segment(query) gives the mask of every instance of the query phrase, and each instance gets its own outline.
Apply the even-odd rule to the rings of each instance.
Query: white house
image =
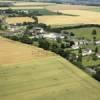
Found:
[[[45,32],[43,28],[39,27],[35,27],[30,30],[28,31],[33,35],[43,34]]]
[[[100,45],[100,40],[96,41],[96,44],[99,45]]]
[[[41,35],[44,31],[44,29],[40,27],[35,27],[31,30],[33,30],[33,32],[37,33],[41,33]]]
[[[13,32],[18,30],[18,27],[15,25],[9,25],[8,28],[9,31]]]
[[[79,44],[82,45],[90,43],[86,40],[79,40]]]
[[[70,47],[75,50],[79,49],[79,41],[77,40],[73,40],[74,43],[75,44]]]
[[[63,39],[65,37],[59,34],[61,33],[50,33],[48,34],[43,34],[43,37],[48,39],[52,39],[57,40],[55,39],[59,38]]]
[[[77,45],[73,45],[71,48],[75,50],[79,49],[79,46]]]
[[[87,56],[92,54],[93,53],[91,49],[85,49],[84,51],[83,49],[82,56]]]
[[[96,54],[97,58],[100,58],[100,53],[98,53]]]

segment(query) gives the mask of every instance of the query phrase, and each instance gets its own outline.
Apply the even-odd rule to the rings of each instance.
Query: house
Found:
[[[90,43],[86,40],[79,40],[79,44],[82,45],[83,45]]]
[[[90,68],[86,68],[85,71],[91,75],[95,75],[96,73],[95,69]]]
[[[100,45],[100,40],[96,41],[96,44],[99,45]]]
[[[93,53],[91,49],[84,49],[82,53],[82,56],[87,56],[92,54]]]
[[[44,34],[42,35],[44,38],[56,40],[58,38],[64,39],[63,38],[65,37],[59,34],[61,33],[50,33],[48,34]]]
[[[18,27],[15,25],[9,25],[8,28],[9,31],[13,32],[18,30]]]
[[[29,33],[31,33],[32,35],[36,35],[43,34],[45,32],[43,28],[39,27],[35,27],[31,29],[30,28]]]
[[[74,45],[71,46],[71,48],[75,50],[79,49],[79,41],[74,39],[75,40],[72,40],[74,44]]]
[[[77,45],[73,45],[71,48],[75,50],[79,49],[79,46]]]
[[[100,53],[98,53],[96,54],[97,58],[100,58]]]

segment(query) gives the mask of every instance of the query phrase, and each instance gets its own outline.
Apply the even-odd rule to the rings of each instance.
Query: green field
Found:
[[[46,54],[47,56],[44,57],[45,53],[43,52],[46,52],[42,50],[43,55],[38,57],[39,58],[27,59],[27,56],[31,55],[26,51],[32,49],[32,47],[25,45],[12,41],[0,38],[0,40],[3,39],[0,42],[1,43],[5,45],[8,45],[8,47],[3,47],[2,45],[0,46],[1,52],[5,54],[5,53],[8,55],[2,55],[3,58],[0,58],[3,61],[0,61],[0,100],[99,100],[100,96],[100,87],[99,83],[86,74],[76,67],[69,62],[62,58],[56,55],[52,55]],[[18,55],[20,54],[20,61],[22,60],[22,62],[20,62],[18,63],[17,54]],[[22,50],[23,49],[26,54],[29,54],[26,56],[27,55],[22,55],[25,54],[21,51],[19,51],[17,50]],[[34,48],[35,51],[33,52],[41,52],[38,49]],[[17,63],[13,64],[12,63],[11,64],[12,60],[17,61]],[[25,56],[27,60],[28,61],[23,62],[23,59],[25,60]],[[10,51],[8,54],[5,52],[10,50]],[[16,51],[13,51],[12,46],[14,46],[14,50]],[[14,57],[13,56],[16,55],[14,60]],[[10,61],[9,64],[8,63],[7,65],[8,61]],[[2,62],[6,62],[6,64],[4,63]],[[22,52],[21,55],[20,52],[21,52]],[[10,54],[11,52],[11,56]]]
[[[94,60],[93,60],[91,56],[85,56],[87,57],[83,57],[83,62],[82,62],[85,67],[89,66],[93,66],[91,67],[96,66],[100,64],[100,59]]]
[[[100,7],[98,6],[88,6],[88,9],[85,10],[88,10],[98,12],[100,12]]]
[[[100,40],[100,28],[94,27],[90,27],[86,28],[81,28],[73,29],[65,30],[69,32],[74,32],[76,37],[78,38],[82,38],[83,37],[90,40],[93,39],[93,35],[91,34],[94,29],[97,31],[97,36],[96,34],[97,40]]]

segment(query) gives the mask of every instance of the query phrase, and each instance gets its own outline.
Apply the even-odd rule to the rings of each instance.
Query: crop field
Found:
[[[62,25],[66,24],[70,25],[71,24],[100,24],[100,13],[98,12],[89,11],[85,10],[59,10],[58,12],[60,12],[66,14],[79,15],[77,16],[62,16],[64,15],[60,16],[39,16],[38,19],[39,17],[39,22],[44,23],[48,25]],[[56,9],[55,12],[57,12],[57,11]]]
[[[13,5],[16,6],[46,6],[55,5],[55,3],[48,3],[36,2],[26,2],[28,3],[24,2],[17,2]]]
[[[27,22],[34,22],[34,20],[32,18],[28,17],[8,17],[7,19],[6,17],[6,22],[9,24],[14,24]]]
[[[28,45],[22,44],[18,42],[14,42],[13,44],[13,41],[5,39],[0,37],[0,47],[1,45],[0,52],[0,64],[12,63],[25,61],[34,59],[40,57],[45,56],[43,57],[48,56],[45,54],[49,53],[48,54],[52,55],[52,53],[46,52],[44,52],[44,50],[34,47],[32,47]]]
[[[28,6],[24,7],[25,6],[18,7],[15,6],[11,7],[0,7],[1,10],[11,9],[18,10],[24,10],[37,9],[42,9],[45,8],[41,6],[37,6],[31,7],[33,6],[28,7],[30,6],[26,7]]]
[[[8,39],[0,38],[0,92],[0,100],[64,100],[66,99],[71,100],[75,99],[76,100],[99,100],[100,96],[100,88],[99,83],[86,74],[76,67],[69,62],[58,56],[54,54],[35,47],[33,47],[23,44],[9,40]]]

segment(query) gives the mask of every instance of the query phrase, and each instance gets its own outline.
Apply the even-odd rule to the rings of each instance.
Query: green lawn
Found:
[[[82,28],[72,29],[65,30],[69,32],[74,32],[76,37],[78,38],[85,37],[87,39],[91,39],[89,40],[93,39],[93,35],[91,34],[93,29],[95,29],[97,31],[97,35],[96,36],[99,41],[100,39],[100,28],[94,27],[90,27],[86,28]]]
[[[83,57],[83,65],[86,66],[96,66],[100,64],[100,59],[94,60],[93,60],[91,56],[85,56],[87,57]]]

